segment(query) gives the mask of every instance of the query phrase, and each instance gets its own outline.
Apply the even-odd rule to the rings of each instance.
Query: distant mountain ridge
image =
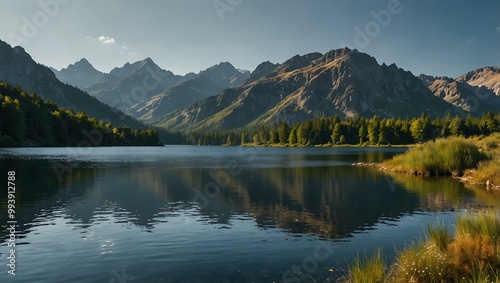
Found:
[[[95,84],[101,80],[106,74],[97,70],[89,63],[87,59],[83,58],[75,63],[70,65],[66,68],[59,70],[52,68],[51,69],[55,74],[60,81],[79,88],[83,90]]]
[[[485,67],[467,73],[457,78],[457,81],[465,82],[472,86],[479,86],[479,87],[483,86],[491,90],[498,96],[500,96],[500,67]]]
[[[496,110],[500,109],[500,95],[496,93],[497,88],[500,84],[500,68],[489,68],[483,68],[469,72],[455,79],[447,77],[436,77],[424,75],[420,75],[419,79],[433,92],[435,96],[445,100],[464,112],[458,112],[456,108],[454,112],[464,114],[471,113],[480,114],[485,113],[490,110]]]
[[[113,69],[110,73],[105,75],[97,84],[83,89],[101,101],[107,104],[120,109],[125,112],[136,103],[149,98],[177,84],[187,78],[182,76],[176,75],[169,71],[162,69],[153,62],[152,58],[147,58],[142,61],[139,61],[132,64],[127,63],[122,67]]]
[[[202,71],[193,78],[185,81],[149,99],[142,101],[131,108],[129,113],[135,117],[139,118],[143,121],[150,122],[156,119],[172,112],[182,107],[187,106],[192,103],[217,94],[225,89],[239,86],[250,77],[250,72],[238,70],[231,64],[227,62],[223,62]]]

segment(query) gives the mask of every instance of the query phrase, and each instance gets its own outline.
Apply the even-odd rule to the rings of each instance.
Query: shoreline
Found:
[[[384,167],[379,163],[372,163],[358,162],[351,165],[353,166],[366,167],[371,168],[375,168],[379,171],[386,173],[390,173],[410,175],[416,176],[429,177],[440,177],[438,176],[433,176],[428,173],[423,172],[411,171],[402,171],[392,170],[388,168]],[[478,187],[497,190],[500,190],[500,185],[487,185],[486,183],[476,182],[473,181],[473,177],[469,176],[464,177],[462,176],[449,174],[445,175],[439,175],[442,177],[451,177],[457,180],[462,183]]]
[[[297,145],[281,144],[257,145],[250,143],[246,143],[241,145],[220,145],[223,146],[234,146],[257,147],[278,147],[301,148],[307,147],[312,148],[325,148],[329,147],[334,148],[412,148],[417,146],[418,144],[393,145],[358,145],[352,144],[334,145],[330,144],[316,145]]]

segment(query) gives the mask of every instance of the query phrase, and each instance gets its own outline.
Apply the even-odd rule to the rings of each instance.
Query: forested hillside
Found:
[[[109,123],[90,117],[84,112],[75,113],[72,109],[68,110],[58,108],[55,103],[44,100],[35,94],[28,94],[18,86],[14,87],[0,81],[0,147],[29,145],[52,146],[100,146],[123,145],[160,145],[158,132],[154,129],[142,130],[132,130],[126,126],[115,127]]]

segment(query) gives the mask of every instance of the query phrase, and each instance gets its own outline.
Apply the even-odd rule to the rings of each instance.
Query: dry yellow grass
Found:
[[[455,239],[448,247],[447,252],[448,263],[450,267],[454,272],[456,276],[467,276],[473,273],[474,270],[484,270],[487,268],[492,268],[496,271],[500,267],[498,257],[498,246],[487,236],[468,236]]]

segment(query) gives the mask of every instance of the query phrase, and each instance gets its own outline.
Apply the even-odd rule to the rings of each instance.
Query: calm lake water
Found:
[[[499,198],[481,190],[467,190],[462,184],[447,178],[419,178],[408,176],[388,176],[369,168],[350,166],[355,162],[380,162],[405,149],[333,148],[263,148],[167,146],[163,147],[126,147],[85,149],[69,148],[40,148],[0,149],[0,174],[4,179],[0,196],[0,222],[2,226],[0,250],[0,282],[305,282],[323,282],[330,277],[338,277],[346,267],[346,262],[358,253],[371,253],[379,246],[390,259],[396,247],[401,247],[422,236],[427,224],[443,224],[451,227],[457,214],[485,207],[500,207]],[[8,275],[7,188],[7,171],[16,171],[16,220],[18,224],[16,236],[16,276]]]

